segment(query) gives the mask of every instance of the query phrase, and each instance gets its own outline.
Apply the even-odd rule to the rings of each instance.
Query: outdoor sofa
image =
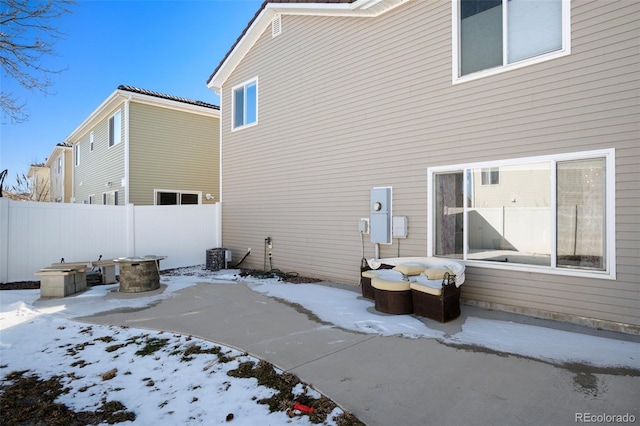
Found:
[[[361,285],[363,297],[374,300],[376,310],[390,314],[413,314],[429,318],[441,322],[446,322],[457,318],[460,314],[460,285],[465,281],[465,269],[463,264],[448,259],[420,257],[373,259],[367,260],[361,271]]]

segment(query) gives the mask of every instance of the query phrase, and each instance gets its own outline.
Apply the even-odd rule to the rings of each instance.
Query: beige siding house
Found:
[[[71,203],[72,185],[72,169],[73,165],[72,154],[72,148],[71,144],[65,143],[59,143],[53,149],[45,164],[49,170],[50,198],[51,202],[67,203]]]
[[[73,146],[73,189],[72,202],[93,204],[140,205],[195,204],[213,203],[219,201],[220,182],[219,163],[219,107],[207,103],[163,94],[129,86],[120,86],[65,140]]]
[[[221,96],[222,208],[223,244],[239,257],[252,248],[243,266],[297,272],[303,275],[357,285],[362,257],[439,256],[461,260],[468,268],[461,296],[468,304],[634,333],[640,333],[640,26],[640,3],[636,1],[554,0],[534,3],[518,0],[358,1],[325,2],[273,1],[264,4],[206,83]],[[391,199],[384,223],[397,216],[407,218],[407,238],[396,238],[390,226],[371,227],[371,234],[360,232],[359,219],[374,220],[373,201],[380,187]],[[500,30],[506,21],[510,30]]]
[[[30,165],[27,176],[31,190],[30,198],[32,201],[47,202],[51,201],[50,194],[50,175],[49,169],[45,163],[36,163]]]

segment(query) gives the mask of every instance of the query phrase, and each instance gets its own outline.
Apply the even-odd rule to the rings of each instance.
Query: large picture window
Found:
[[[237,86],[232,89],[233,97],[233,128],[235,129],[257,123],[257,87],[258,81],[255,79]]]
[[[456,19],[454,39],[457,52],[456,56],[455,79],[486,70],[493,70],[517,64],[523,64],[532,59],[555,54],[566,54],[569,50],[569,16],[570,5],[567,0],[453,0]]]
[[[540,268],[550,271],[614,276],[614,179],[614,150],[606,150],[504,161],[430,168],[428,174],[430,195],[428,211],[431,241],[429,245],[429,255],[461,259],[476,265],[517,269]],[[499,173],[499,184],[486,185],[488,170]]]

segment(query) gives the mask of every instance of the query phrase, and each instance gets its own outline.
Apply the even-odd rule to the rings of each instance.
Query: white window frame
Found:
[[[91,131],[89,137],[90,152],[93,152],[94,150],[94,131]]]
[[[154,189],[154,205],[161,205],[157,203],[158,197],[158,193],[173,193],[177,195],[177,199],[178,203],[174,205],[181,205],[181,195],[184,194],[198,195],[198,202],[196,205],[202,204],[202,191],[175,190],[163,189]],[[194,205],[192,204],[185,204],[188,205]]]
[[[231,112],[231,131],[235,131],[243,129],[257,125],[259,120],[259,86],[258,77],[255,77],[240,84],[236,85],[231,88],[231,101],[232,105]],[[256,89],[255,112],[255,121],[251,123],[246,123],[246,108],[247,104],[246,99],[246,88],[254,83]],[[242,125],[235,126],[235,92],[239,89],[244,89],[244,110],[243,115],[245,119]]]
[[[599,150],[541,156],[452,165],[446,166],[428,167],[427,172],[427,256],[434,256],[435,235],[434,222],[434,175],[439,173],[456,172],[462,172],[464,176],[464,199],[467,199],[467,174],[465,170],[480,168],[520,165],[544,162],[552,163],[550,223],[556,225],[556,204],[556,180],[555,165],[559,162],[564,161],[599,158],[605,158],[605,176],[606,182],[605,207],[606,211],[605,230],[606,239],[605,244],[605,268],[600,271],[584,269],[556,267],[557,243],[557,231],[555,226],[551,227],[551,241],[550,266],[496,262],[466,259],[468,250],[468,231],[464,232],[463,259],[457,259],[466,265],[480,268],[508,270],[603,279],[616,279],[616,267],[615,198],[615,149]],[[463,229],[467,230],[467,216],[465,212]]]
[[[80,143],[76,143],[75,145],[74,143],[74,164],[76,167],[80,165]]]
[[[57,159],[56,164],[56,173],[57,175],[61,175],[62,173],[62,160],[63,158],[61,154]]]
[[[110,148],[118,145],[122,140],[122,115],[120,110],[118,110],[109,118],[108,123],[108,147]],[[118,116],[118,126],[116,126],[116,116]],[[113,133],[111,127],[111,122],[113,119]]]
[[[118,190],[114,190],[112,191],[107,191],[102,193],[102,204],[104,205],[118,205],[119,199],[119,192]],[[113,200],[113,204],[108,203],[112,200]]]
[[[461,76],[460,71],[460,0],[452,0],[452,50],[453,54],[452,63],[452,84],[456,84],[474,80],[528,66],[569,55],[571,52],[571,0],[562,0],[562,49],[544,54],[512,63],[506,63],[507,59],[507,55],[503,55],[503,65]],[[503,7],[503,25],[506,29],[506,8]],[[503,45],[504,44],[504,34],[503,36]]]
[[[94,196],[93,194],[88,196],[88,204],[94,204],[95,202],[95,194]]]

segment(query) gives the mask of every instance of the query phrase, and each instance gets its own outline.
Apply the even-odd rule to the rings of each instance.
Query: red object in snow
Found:
[[[315,408],[304,405],[298,402],[295,402],[294,406],[294,410],[298,410],[302,412],[311,413],[315,412]]]

